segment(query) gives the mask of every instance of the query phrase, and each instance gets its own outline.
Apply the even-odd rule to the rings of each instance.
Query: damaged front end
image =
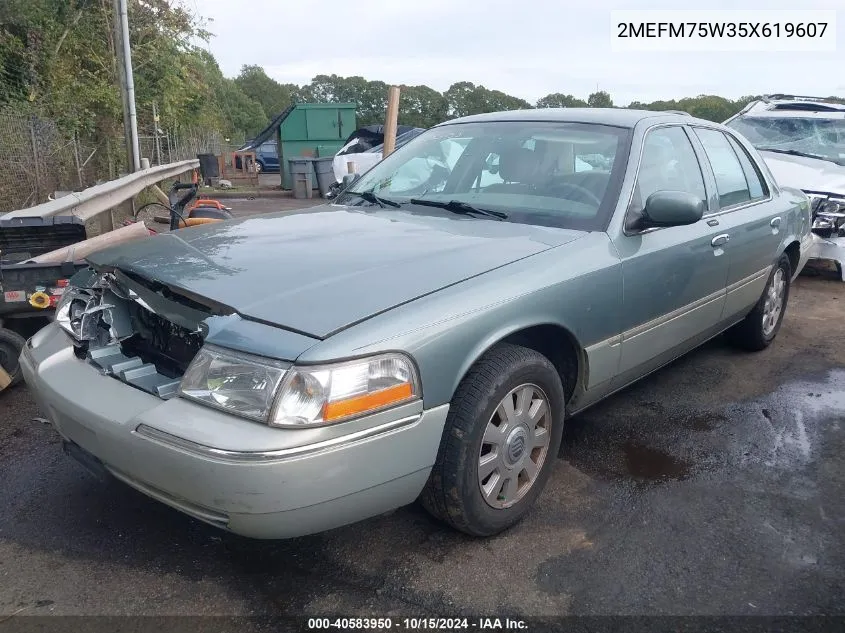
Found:
[[[99,272],[87,268],[72,279],[56,310],[56,322],[72,339],[76,356],[97,367],[104,373],[142,390],[166,399],[176,395],[183,375],[203,344],[203,321],[220,312],[173,292],[166,287],[119,271]]]
[[[841,280],[845,282],[845,197],[828,195],[810,194],[813,217],[812,231],[813,235],[813,244],[810,259],[830,261],[834,262]]]

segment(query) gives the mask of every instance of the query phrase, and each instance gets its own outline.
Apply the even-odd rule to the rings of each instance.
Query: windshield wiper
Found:
[[[495,218],[499,220],[507,219],[508,215],[502,212],[484,209],[456,200],[447,201],[441,201],[421,199],[411,199],[409,202],[416,205],[440,208],[459,214],[467,215],[476,214]]]
[[[823,160],[837,164],[842,164],[840,161],[834,158],[821,155],[803,152],[798,150],[762,147],[757,147],[758,151],[765,151],[790,155],[806,157],[816,159]]]
[[[400,208],[401,204],[389,199],[378,196],[371,191],[358,192],[354,191],[346,191],[345,193],[358,196],[370,203],[378,205],[383,208],[387,207]]]

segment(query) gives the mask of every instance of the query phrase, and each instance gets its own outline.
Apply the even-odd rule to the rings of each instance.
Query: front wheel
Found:
[[[424,507],[432,514],[460,531],[476,536],[489,536],[502,531],[521,520],[541,493],[552,471],[561,442],[564,417],[564,392],[560,377],[550,361],[535,350],[503,343],[491,349],[471,369],[458,388],[452,401],[436,462],[421,498]]]
[[[727,332],[732,343],[749,351],[760,351],[769,346],[776,336],[781,326],[788,302],[792,272],[791,264],[788,255],[782,254],[771,273],[762,295],[755,306],[745,319]]]

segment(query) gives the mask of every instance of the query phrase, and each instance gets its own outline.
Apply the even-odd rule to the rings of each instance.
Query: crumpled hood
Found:
[[[95,267],[117,268],[229,307],[245,318],[261,321],[320,338],[403,303],[579,237],[581,232],[465,217],[385,209],[355,209],[328,205],[296,212],[271,214],[184,229],[97,252],[88,258]]]
[[[845,195],[845,167],[823,160],[764,151],[760,152],[773,174],[776,180],[780,185],[808,191]]]

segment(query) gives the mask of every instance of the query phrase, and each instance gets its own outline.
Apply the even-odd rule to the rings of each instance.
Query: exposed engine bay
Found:
[[[72,281],[56,311],[56,321],[73,339],[76,355],[116,378],[131,385],[164,398],[175,394],[182,376],[203,344],[202,322],[216,312],[165,287],[118,271],[98,273],[90,269],[80,272]]]

